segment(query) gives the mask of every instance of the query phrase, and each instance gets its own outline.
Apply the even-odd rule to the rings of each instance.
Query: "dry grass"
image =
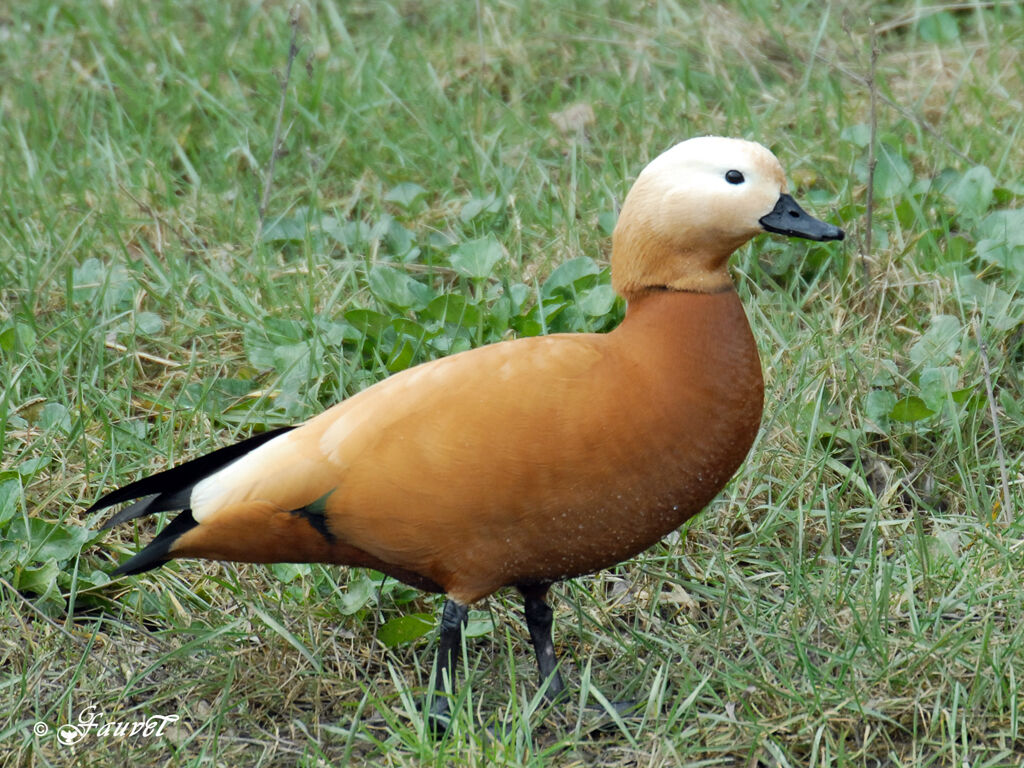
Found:
[[[0,704],[0,765],[242,765],[1005,766],[1024,759],[1018,675],[1024,667],[1020,526],[1024,441],[1021,271],[992,265],[977,248],[989,212],[1021,207],[1024,16],[1016,3],[960,4],[939,14],[915,3],[771,4],[753,0],[723,4],[562,5],[377,3],[305,6],[266,222],[308,211],[313,224],[293,241],[254,241],[290,32],[286,9],[231,2],[216,7],[22,3],[0,14],[0,351],[3,468],[0,474]],[[390,617],[437,610],[437,600],[395,587],[354,600],[362,577],[342,569],[181,563],[110,585],[102,574],[154,530],[149,523],[94,539],[60,559],[50,593],[14,589],[47,563],[27,552],[40,541],[13,535],[34,520],[53,524],[54,536],[99,524],[81,513],[105,488],[226,443],[247,428],[298,419],[386,374],[386,353],[369,342],[330,349],[301,388],[254,352],[254,329],[289,320],[306,329],[356,307],[386,310],[367,287],[368,266],[391,255],[321,235],[322,220],[375,223],[386,213],[412,232],[423,253],[402,267],[422,282],[475,300],[479,291],[445,265],[443,239],[461,242],[493,232],[509,255],[494,276],[531,285],[569,257],[608,258],[607,222],[642,164],[678,138],[705,133],[739,134],[769,143],[786,165],[796,194],[851,234],[843,250],[761,239],[735,256],[736,279],[761,348],[769,394],[763,430],[747,464],[704,516],[630,564],[558,587],[556,642],[579,698],[552,711],[536,700],[536,673],[515,599],[499,594],[473,616],[495,625],[469,642],[468,677],[451,736],[437,745],[425,735],[416,705],[425,690],[435,643],[432,636],[387,649],[376,634]],[[870,14],[879,27],[877,148],[897,153],[911,180],[886,197],[876,176],[874,249],[864,254]],[[35,723],[70,724],[92,703],[113,719],[178,715],[161,739],[88,739],[73,749],[31,732]],[[943,367],[978,399],[913,422],[879,417],[878,398],[919,396],[925,371]],[[972,317],[987,344],[1012,508],[1006,509]],[[978,212],[943,188],[974,165],[988,166],[996,187]],[[935,315],[956,317],[961,333],[947,358],[920,357]],[[640,718],[619,722],[585,707],[603,699],[636,698],[645,704]],[[550,115],[585,103],[595,120],[565,131]],[[422,202],[406,208],[390,194],[403,181],[425,189]],[[494,194],[499,213],[463,218],[467,203]],[[513,331],[485,322],[473,330],[475,344]],[[983,302],[972,300],[971,274],[991,291]],[[101,265],[93,285],[82,267],[91,258]]]

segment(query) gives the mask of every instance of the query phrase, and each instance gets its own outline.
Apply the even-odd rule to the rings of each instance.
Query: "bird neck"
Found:
[[[673,336],[697,323],[706,322],[720,322],[719,316],[725,314],[725,327],[737,326],[749,332],[749,325],[733,283],[726,273],[727,282],[709,281],[699,289],[679,288],[673,283],[656,286],[644,286],[626,294],[627,306],[625,317],[620,327],[626,326],[631,332],[656,333],[660,327]]]
[[[631,303],[642,294],[651,290],[666,289],[691,292],[716,293],[733,288],[733,283],[727,269],[729,255],[744,241],[740,239],[710,243],[686,237],[672,243],[658,237],[647,222],[630,220],[621,223],[613,234],[612,269],[612,284],[616,291]]]

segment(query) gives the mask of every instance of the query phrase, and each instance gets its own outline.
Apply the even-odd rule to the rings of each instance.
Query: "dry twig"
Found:
[[[176,368],[180,365],[172,360],[143,352],[137,350],[131,353],[139,360],[143,360],[161,365],[170,368]],[[112,350],[123,353],[129,352],[129,348],[113,339],[107,339],[105,342],[105,347]]]
[[[1000,472],[1002,495],[1002,512],[1000,516],[1001,522],[1005,525],[1012,523],[1010,509],[1010,494],[1005,454],[1001,438],[990,365],[987,353],[987,348],[982,338],[977,316],[973,316],[972,321],[973,331],[978,344],[990,413]]]
[[[868,149],[868,174],[867,183],[865,248],[861,258],[867,284],[870,284],[870,274],[867,260],[871,256],[873,241],[874,181],[874,175],[877,162],[875,155],[875,150],[877,131],[877,94],[876,71],[879,51],[877,41],[875,22],[869,20],[870,28],[870,63],[867,81],[870,99],[870,137]]]
[[[266,210],[268,205],[276,162],[276,158],[279,152],[282,121],[285,108],[287,92],[293,64],[298,52],[297,39],[299,19],[299,4],[292,7],[289,17],[289,22],[291,29],[291,37],[285,73],[280,82],[281,92],[278,112],[276,118],[272,145],[272,149],[264,182],[264,188],[258,211],[259,222],[256,240],[259,240],[264,228]]]

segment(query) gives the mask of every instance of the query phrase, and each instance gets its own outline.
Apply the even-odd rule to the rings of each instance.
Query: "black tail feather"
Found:
[[[142,573],[156,568],[164,564],[168,560],[167,555],[173,542],[183,534],[198,525],[191,514],[191,510],[186,509],[178,515],[142,550],[116,568],[113,572],[113,576]]]
[[[138,500],[123,509],[101,526],[100,530],[106,530],[127,521],[158,512],[180,510],[188,507],[192,489],[196,481],[177,491],[149,495]]]
[[[87,510],[87,514],[123,502],[146,496],[153,497],[128,507],[102,527],[105,529],[124,521],[155,512],[182,509],[187,506],[192,487],[199,481],[279,435],[294,427],[286,426],[252,436],[238,443],[222,448],[159,473],[146,477],[106,494]]]
[[[123,509],[101,526],[99,530],[107,530],[114,527],[119,524],[135,518],[143,516],[150,513],[150,508],[155,501],[159,498],[160,494],[151,494],[136,501]]]

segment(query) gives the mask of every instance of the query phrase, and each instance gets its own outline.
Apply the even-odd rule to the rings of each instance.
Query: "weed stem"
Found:
[[[992,380],[991,371],[986,345],[982,338],[977,316],[973,316],[972,321],[973,331],[978,344],[987,396],[1000,472],[1002,495],[1002,512],[1000,516],[1002,524],[1009,525],[1012,521],[1010,509],[1011,503],[1007,468],[1004,449],[1002,442]]]
[[[277,157],[279,150],[282,121],[285,108],[287,92],[293,64],[298,51],[297,38],[299,15],[299,4],[292,7],[289,17],[289,23],[291,27],[291,36],[285,73],[280,82],[281,92],[278,112],[276,118],[271,153],[265,178],[263,192],[258,211],[258,219],[257,242],[262,235],[265,219],[266,210],[268,205]]]

